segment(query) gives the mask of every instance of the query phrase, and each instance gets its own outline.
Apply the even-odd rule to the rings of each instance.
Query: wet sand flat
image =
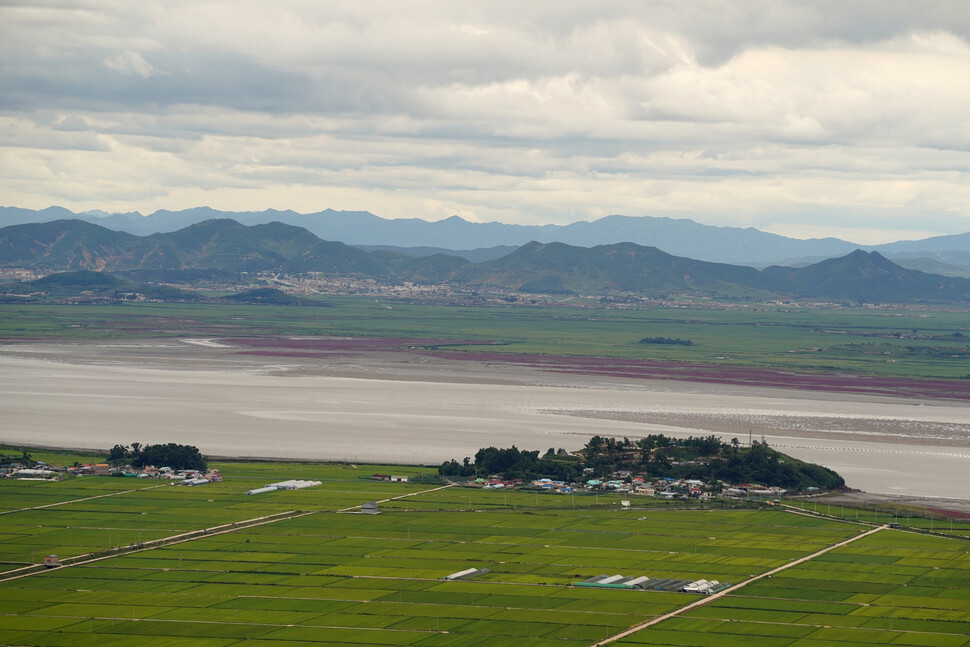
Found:
[[[591,435],[639,437],[651,433],[735,436],[746,442],[749,434],[801,459],[828,465],[843,474],[850,486],[878,493],[970,498],[970,405],[965,401],[914,399],[653,380],[558,374],[491,361],[460,362],[396,353],[345,355],[301,360],[247,356],[229,343],[183,343],[176,340],[147,340],[143,342],[64,344],[17,344],[0,347],[0,409],[3,413],[2,442],[106,449],[115,443],[189,442],[211,455],[431,463],[473,455],[480,447],[513,445],[526,449],[580,448]]]

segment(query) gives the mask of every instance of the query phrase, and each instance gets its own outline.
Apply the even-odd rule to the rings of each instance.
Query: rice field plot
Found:
[[[758,572],[792,555],[801,555],[857,532],[854,526],[774,511],[658,511],[646,514],[642,511],[585,510],[436,512],[398,510],[375,515],[319,513],[0,583],[0,609],[5,599],[24,603],[15,611],[0,616],[0,643],[68,645],[94,640],[99,643],[199,639],[239,645],[333,644],[352,645],[537,645],[541,647],[588,645],[697,598],[686,594],[570,587],[575,576],[612,572],[638,574],[649,566],[685,577],[723,571],[734,574]],[[469,581],[443,581],[443,576],[473,566],[491,571]],[[56,621],[52,628],[33,632],[23,620],[35,617]],[[751,557],[749,546],[778,551],[769,559]]]
[[[0,479],[0,513],[8,513],[12,511],[60,503],[66,501],[110,494],[157,485],[141,480],[110,478],[90,478],[75,478],[63,481],[39,481],[21,480],[14,478]]]
[[[70,644],[77,634],[107,634],[107,638],[128,635],[235,637],[270,645],[282,640],[338,642],[342,644],[451,644],[440,639],[457,635],[467,640],[489,637],[487,644],[504,644],[505,640],[517,639],[519,644],[582,645],[611,634],[638,619],[676,607],[684,595],[640,593],[653,601],[618,608],[619,596],[630,600],[637,592],[595,591],[600,595],[576,598],[577,591],[568,588],[487,584],[468,590],[471,583],[400,579],[329,577],[326,581],[276,572],[274,581],[259,581],[259,564],[243,551],[235,555],[236,561],[223,560],[220,571],[210,570],[213,562],[201,551],[182,555],[182,570],[166,570],[168,566],[138,562],[134,556],[107,560],[121,568],[98,565],[53,571],[17,583],[31,585],[32,607],[23,610],[16,619],[32,615],[75,621],[75,626],[30,636],[30,644]],[[0,643],[8,640],[6,617],[0,615]],[[248,582],[243,584],[231,576],[242,574]],[[128,577],[118,577],[118,570],[129,570]],[[11,594],[0,586],[0,596]],[[549,642],[534,642],[546,635]],[[199,546],[212,542],[200,539]],[[173,549],[152,552],[177,552]]]
[[[970,544],[964,540],[933,537],[895,530],[884,530],[746,587],[680,617],[668,620],[625,639],[621,644],[722,646],[743,643],[799,647],[858,644],[924,645],[945,647],[970,645]]]
[[[368,481],[359,479],[323,481],[321,486],[301,491],[281,491],[252,496],[245,494],[251,488],[293,477],[286,472],[249,481],[229,476],[224,481],[197,487],[176,486],[155,480],[102,477],[86,477],[59,482],[0,480],[0,497],[5,497],[17,510],[0,516],[0,571],[36,563],[48,554],[56,554],[63,558],[134,544],[292,510],[333,510],[427,489],[427,485]],[[343,476],[346,472],[332,466],[319,466],[319,472]],[[63,501],[63,505],[38,509],[23,509]],[[97,499],[92,496],[119,493]]]
[[[76,526],[87,526],[100,520],[95,518],[79,519],[75,511],[78,507],[99,508],[110,508],[114,500],[136,493],[130,490],[150,487],[143,481],[135,483],[127,479],[92,478],[61,481],[21,481],[10,479],[0,480],[0,500],[6,510],[0,516],[0,572],[34,563],[51,552],[67,556],[84,552],[95,547],[106,547],[99,539],[92,544],[82,531],[68,537],[57,532]]]
[[[777,512],[660,512],[653,514],[625,511],[467,512],[414,512],[385,513],[362,523],[351,515],[337,515],[335,519],[310,517],[289,521],[284,528],[277,524],[253,532],[294,532],[323,539],[364,532],[357,540],[375,542],[384,550],[369,552],[366,559],[334,565],[334,574],[355,576],[412,575],[429,569],[435,561],[440,565],[435,578],[470,562],[492,571],[482,579],[534,583],[568,584],[573,581],[611,572],[664,577],[693,577],[735,582],[842,539],[853,532],[851,526]]]
[[[344,463],[320,463],[285,461],[210,461],[210,467],[220,470],[224,475],[235,480],[248,479],[259,481],[267,480],[274,481],[282,478],[313,479],[332,481],[358,481],[377,474],[412,477],[434,475],[438,474],[436,467],[368,464],[353,465]]]

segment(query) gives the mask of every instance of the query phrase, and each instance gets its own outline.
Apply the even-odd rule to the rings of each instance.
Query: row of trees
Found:
[[[443,463],[439,468],[439,474],[446,476],[458,476],[463,477],[500,475],[506,478],[520,478],[526,480],[543,477],[559,480],[575,480],[583,473],[579,462],[562,450],[558,453],[551,448],[541,459],[538,451],[523,451],[513,446],[510,448],[502,449],[491,447],[480,449],[475,455],[473,464],[468,456],[460,463],[454,460]]]
[[[693,344],[692,340],[685,340],[677,338],[661,337],[646,337],[639,340],[639,343],[644,344],[675,345],[691,346]]]
[[[208,467],[206,460],[198,448],[194,446],[171,443],[151,445],[142,445],[138,443],[132,443],[131,447],[124,445],[116,444],[109,452],[107,459],[109,463],[126,463],[139,468],[151,465],[160,467],[165,466],[178,470],[204,470]]]

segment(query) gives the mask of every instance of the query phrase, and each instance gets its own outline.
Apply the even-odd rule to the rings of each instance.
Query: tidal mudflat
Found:
[[[334,353],[303,357],[256,356],[228,341],[143,340],[134,342],[20,343],[0,346],[0,406],[4,421],[0,442],[104,449],[116,443],[178,442],[195,444],[210,455],[430,463],[473,455],[481,446],[516,446],[527,449],[578,448],[592,435],[639,437],[651,433],[707,435],[762,440],[798,458],[827,465],[843,474],[849,486],[876,493],[970,498],[970,402],[829,392],[562,373],[493,360],[455,361],[427,354],[391,351]]]

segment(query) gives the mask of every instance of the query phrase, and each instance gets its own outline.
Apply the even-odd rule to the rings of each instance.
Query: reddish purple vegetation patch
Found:
[[[406,338],[320,338],[314,339],[262,338],[258,339],[234,338],[225,341],[254,349],[242,353],[286,357],[339,357],[361,352],[387,351],[414,352],[451,360],[500,363],[526,366],[538,369],[564,373],[638,379],[666,379],[747,386],[768,387],[892,396],[970,400],[970,382],[955,380],[936,380],[865,376],[841,373],[807,372],[802,373],[776,369],[667,361],[619,359],[615,358],[547,356],[448,350],[449,347],[474,345],[481,346],[495,345],[495,342],[462,340]]]
[[[970,519],[970,513],[967,513],[951,510],[936,508],[924,508],[929,512],[951,519],[965,521]]]
[[[260,349],[283,349],[313,352],[326,352],[331,351],[346,352],[425,350],[439,348],[445,346],[492,345],[496,342],[473,340],[435,339],[407,338],[349,338],[327,337],[325,338],[234,338],[224,339],[228,343]]]
[[[436,356],[458,359],[514,363],[557,372],[639,379],[668,379],[749,386],[787,388],[822,391],[861,393],[877,395],[938,398],[970,400],[970,383],[953,380],[925,380],[855,375],[842,373],[798,373],[767,368],[727,366],[723,365],[664,361],[629,360],[608,358],[511,355],[501,355],[456,351]]]

